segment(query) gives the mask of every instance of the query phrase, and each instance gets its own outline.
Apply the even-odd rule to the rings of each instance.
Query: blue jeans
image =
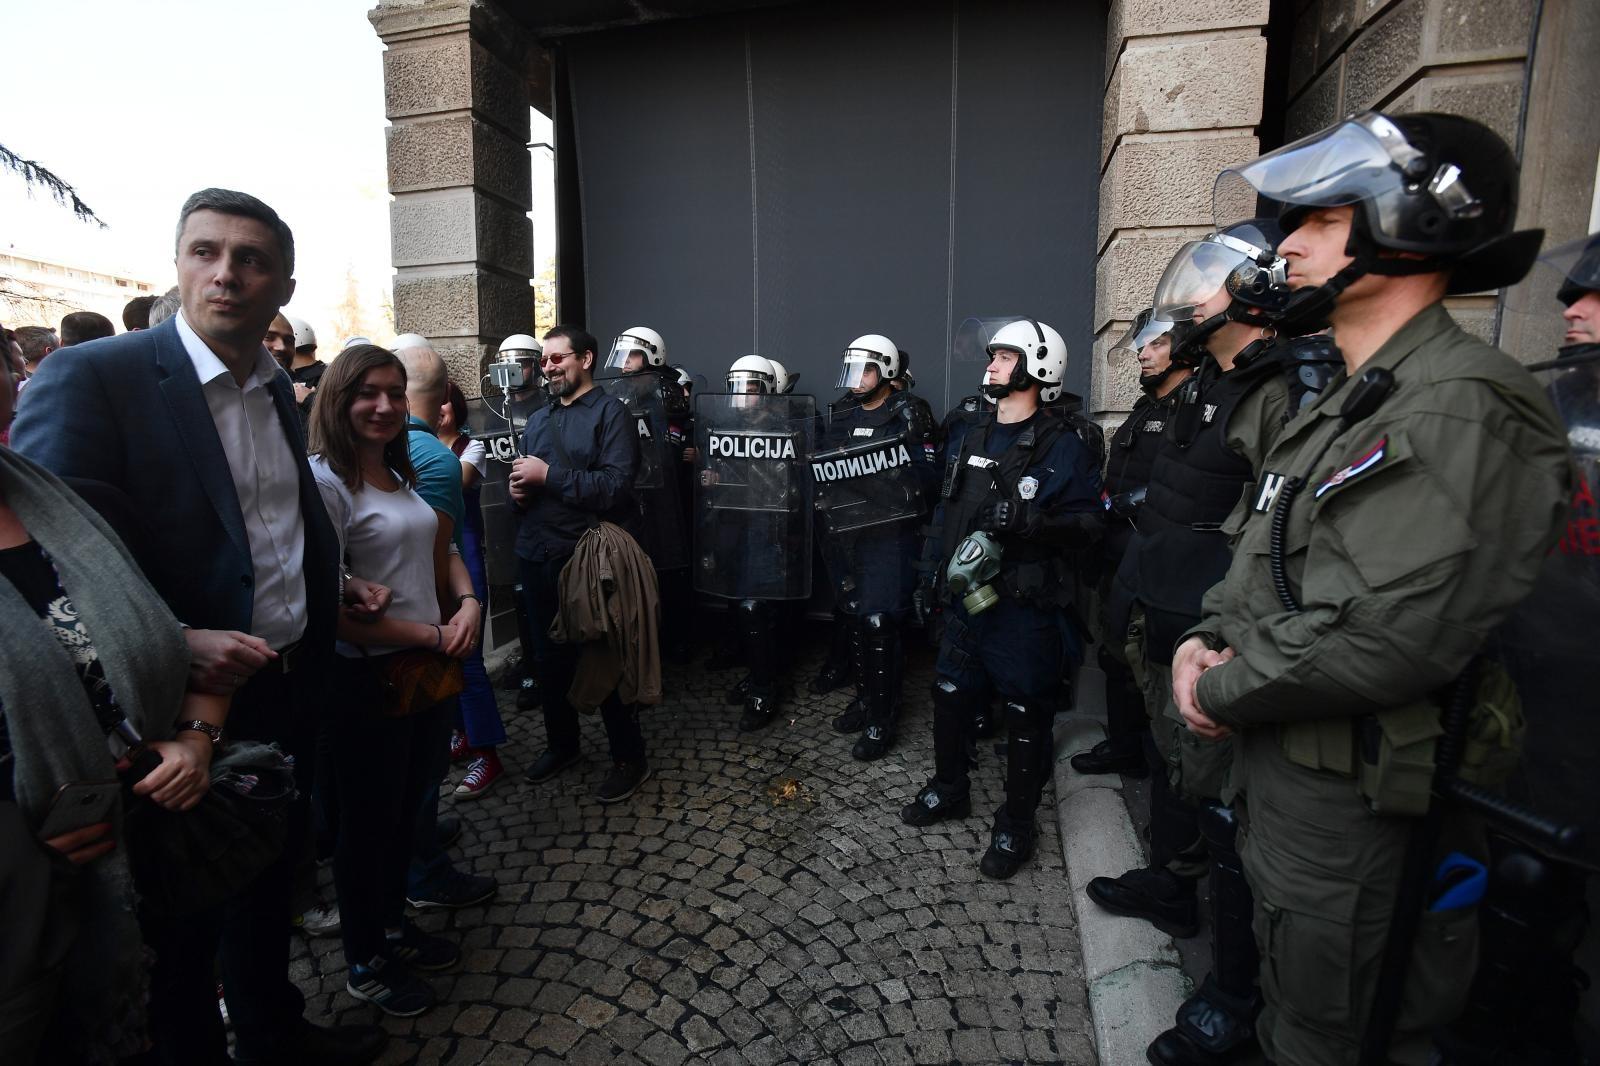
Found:
[[[505,742],[507,735],[485,667],[480,645],[461,661],[467,685],[460,697],[459,717],[469,745],[482,748],[495,747]],[[463,558],[486,621],[487,617],[487,582],[481,533],[470,522],[462,525]]]

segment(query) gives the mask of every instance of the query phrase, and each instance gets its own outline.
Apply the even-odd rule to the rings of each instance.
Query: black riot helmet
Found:
[[[1173,335],[1173,359],[1196,365],[1206,339],[1228,321],[1264,327],[1272,326],[1292,295],[1287,283],[1287,263],[1275,252],[1283,234],[1275,219],[1258,218],[1226,226],[1198,241],[1192,241],[1181,247],[1167,266],[1157,286],[1152,311],[1154,318],[1192,324],[1184,336]],[[1198,308],[1225,290],[1231,297],[1226,308],[1202,321],[1195,321]]]
[[[1340,293],[1364,273],[1393,276],[1448,271],[1451,295],[1511,285],[1526,275],[1538,253],[1542,230],[1514,231],[1519,166],[1511,150],[1499,136],[1478,121],[1456,115],[1425,113],[1392,116],[1369,110],[1220,175],[1214,193],[1214,210],[1223,218],[1259,197],[1277,204],[1284,232],[1292,232],[1312,209],[1349,205],[1355,209],[1347,253],[1354,261],[1319,288],[1298,291],[1282,315],[1287,332],[1306,332],[1323,327]]]
[[[1147,392],[1155,390],[1170,375],[1179,369],[1194,369],[1198,364],[1198,347],[1185,343],[1198,327],[1190,320],[1176,321],[1156,317],[1153,308],[1145,308],[1137,313],[1128,330],[1108,349],[1107,356],[1111,360],[1121,351],[1129,361],[1134,361],[1146,346],[1162,336],[1169,338],[1169,362],[1167,368],[1150,375],[1140,374],[1140,387]]]
[[[1539,257],[1539,261],[1559,271],[1564,279],[1557,293],[1558,300],[1566,307],[1570,307],[1589,292],[1600,292],[1600,232],[1549,250]]]

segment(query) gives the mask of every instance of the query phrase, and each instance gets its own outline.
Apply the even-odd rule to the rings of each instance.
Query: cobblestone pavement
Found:
[[[512,741],[501,750],[511,772],[484,799],[441,805],[466,817],[457,865],[499,881],[499,900],[487,907],[418,916],[423,928],[459,936],[464,958],[458,969],[431,977],[441,1005],[419,1018],[382,1020],[393,1037],[381,1063],[640,1063],[669,1066],[695,1059],[719,1064],[1025,1062],[1089,1064],[1095,1061],[1076,932],[1064,879],[1051,789],[1039,811],[1040,845],[1036,859],[1009,883],[986,882],[975,870],[1001,790],[1000,766],[987,743],[974,778],[974,818],[920,832],[900,824],[897,811],[920,787],[931,767],[931,656],[919,648],[909,664],[900,742],[891,755],[869,766],[849,758],[851,739],[834,733],[827,722],[847,703],[845,689],[817,698],[803,692],[822,652],[802,651],[785,717],[759,734],[741,736],[721,696],[738,674],[668,666],[668,701],[645,715],[653,776],[631,800],[609,808],[590,797],[608,767],[599,719],[584,723],[585,761],[552,784],[529,786],[518,773],[543,746],[542,722],[503,703]],[[338,940],[300,940],[292,966],[313,1016],[365,1022],[380,1015],[348,996]]]

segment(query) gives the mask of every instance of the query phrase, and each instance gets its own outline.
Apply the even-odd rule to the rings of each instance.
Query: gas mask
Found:
[[[953,595],[963,596],[962,605],[969,615],[976,615],[993,606],[999,599],[999,594],[989,582],[999,574],[1003,550],[990,533],[980,531],[969,535],[958,544],[947,567],[946,578],[947,587]]]

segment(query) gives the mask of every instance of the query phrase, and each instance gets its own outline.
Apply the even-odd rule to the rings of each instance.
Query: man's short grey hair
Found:
[[[192,194],[185,202],[180,212],[175,238],[175,250],[182,251],[178,248],[188,216],[197,211],[208,210],[223,214],[247,217],[263,223],[273,232],[278,241],[287,276],[293,277],[295,256],[293,235],[289,227],[269,205],[250,194],[219,188],[207,188]]]
[[[152,304],[150,309],[148,328],[154,328],[175,314],[181,305],[181,297],[177,286],[174,286]]]
[[[432,400],[436,398],[441,405],[447,393],[449,382],[447,368],[441,356],[430,346],[425,343],[421,345],[412,344],[399,348],[395,352],[406,369],[409,390],[412,394]]]

